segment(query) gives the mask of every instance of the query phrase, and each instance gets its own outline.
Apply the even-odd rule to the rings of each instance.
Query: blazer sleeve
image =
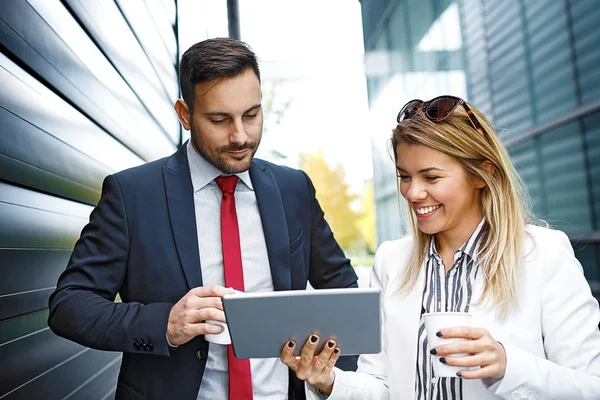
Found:
[[[309,193],[311,213],[311,227],[309,269],[309,280],[312,286],[317,289],[326,288],[338,288],[357,287],[357,276],[349,260],[335,239],[329,225],[325,219],[322,209],[316,197],[316,191],[308,175],[303,171],[302,172],[306,180]]]
[[[542,398],[547,399],[600,399],[600,333],[598,327],[600,316],[598,303],[591,293],[590,288],[582,272],[582,267],[574,255],[573,250],[566,235],[559,231],[550,231],[549,235],[536,243],[545,259],[542,271],[542,307],[541,324],[546,358],[537,357],[526,350],[506,344],[507,365],[504,378],[489,388],[495,394],[505,399],[521,398],[526,399]]]
[[[142,304],[135,302],[125,303],[113,302],[126,277],[129,251],[129,236],[126,213],[119,183],[115,176],[109,176],[104,180],[101,199],[91,214],[89,223],[85,226],[75,246],[67,267],[59,278],[56,289],[49,299],[49,326],[56,334],[88,347],[102,350],[161,355],[169,355],[169,350],[166,340],[166,330],[169,314],[173,304],[169,303]]]
[[[327,222],[324,217],[324,213],[316,197],[316,191],[309,177],[305,172],[301,171],[307,183],[309,193],[311,213],[311,228],[309,266],[309,281],[313,288],[317,289],[330,288],[343,288],[358,287],[358,278],[350,262],[337,242]],[[357,367],[357,356],[344,356],[339,359],[337,364],[339,368],[349,371],[355,371]]]
[[[331,400],[386,400],[389,398],[386,345],[385,340],[382,340],[382,352],[375,354],[365,354],[360,356],[358,362],[358,372],[344,371],[335,368],[335,380],[332,392],[328,399]],[[382,299],[385,299],[385,283],[388,279],[382,279],[382,263],[392,261],[387,259],[383,254],[383,249],[389,242],[384,242],[376,254],[373,268],[371,272],[370,283],[370,287],[377,288],[382,291]],[[321,399],[312,386],[306,383],[306,390],[307,400],[316,400]],[[382,334],[384,339],[385,325],[384,314],[382,309],[381,319],[382,323]]]

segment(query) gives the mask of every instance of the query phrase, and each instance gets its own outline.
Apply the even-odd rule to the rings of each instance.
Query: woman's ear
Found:
[[[488,160],[482,162],[482,166],[490,175],[494,175],[496,167]]]
[[[495,172],[495,167],[490,161],[486,160],[481,163],[481,167],[487,171],[489,175],[493,175]],[[476,181],[476,187],[479,188],[483,188],[487,186],[485,181],[477,176]]]

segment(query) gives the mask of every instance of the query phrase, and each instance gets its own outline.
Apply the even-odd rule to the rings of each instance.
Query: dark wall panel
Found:
[[[54,288],[59,275],[66,265],[66,261],[92,207],[0,182],[0,254],[1,258],[0,271],[4,279],[0,286],[0,320],[46,308],[49,296]]]
[[[174,102],[177,98],[179,93],[177,81],[177,72],[173,62],[177,55],[176,43],[173,39],[172,30],[164,17],[155,21],[149,8],[151,5],[162,7],[161,2],[154,1],[147,3],[143,0],[118,0],[117,4],[122,13],[125,15],[132,29],[144,52],[152,62],[153,67],[170,99]]]
[[[0,9],[0,399],[113,399],[121,357],[119,353],[93,350],[54,335],[47,326],[48,299],[67,264],[74,245],[100,195],[102,182],[106,175],[171,154],[181,141],[180,130],[172,105],[179,95],[177,72],[176,0],[62,0],[4,0]]]
[[[94,351],[67,340],[55,336],[48,328],[34,334],[0,347],[0,357],[3,361],[0,367],[0,396],[8,394],[7,398],[23,399],[46,398],[63,398],[71,393],[75,393],[92,382],[105,371],[119,365],[120,357],[119,353]],[[100,380],[96,385],[106,390],[102,393],[97,391],[91,398],[100,398],[109,391],[110,385],[114,386],[114,381]],[[37,363],[31,363],[30,359],[36,359]],[[109,377],[114,380],[114,375]]]
[[[76,398],[87,399],[100,399],[114,390],[114,383],[117,377],[121,359],[120,354],[111,352],[101,352],[81,347],[80,351],[57,365],[57,367],[41,375],[36,375],[34,380],[5,398],[10,399],[32,399],[49,396],[62,399]]]
[[[2,262],[0,265],[0,274],[3,278],[0,281],[0,296],[9,293],[15,293],[24,292],[33,288],[42,288],[54,286],[60,273],[64,270],[71,253],[71,249],[13,248],[4,248],[0,250],[0,259]]]
[[[54,335],[49,329],[46,329],[18,340],[11,342],[0,347],[0,357],[3,361],[0,365],[0,374],[2,378],[0,381],[0,394],[5,394],[54,367],[69,358],[87,349],[73,342],[65,340]],[[36,359],[35,363],[31,362],[32,359]]]
[[[114,171],[140,164],[143,160],[97,126],[58,96],[42,85],[7,58],[0,53],[0,167],[5,170],[4,177],[14,182],[38,188],[58,195],[93,204],[97,201],[100,191],[100,184],[104,176]],[[75,170],[72,165],[78,166]]]
[[[94,0],[66,0],[66,2],[98,44],[100,48],[142,101],[150,113],[157,121],[169,136],[175,141],[179,138],[179,125],[171,103],[167,98],[168,93],[162,85],[148,57],[134,35],[130,25],[114,2],[108,1],[99,2]],[[109,25],[102,21],[111,21]]]
[[[84,205],[0,182],[0,248],[19,248],[68,249],[72,248],[83,226],[87,221],[92,208]]]
[[[146,160],[155,159],[172,149],[176,140],[167,138],[166,133],[154,120],[131,89],[110,63],[95,46],[93,41],[77,23],[67,10],[58,0],[32,1],[36,8],[24,0],[9,0],[10,7],[0,7],[0,39],[10,55],[36,74],[48,82],[51,87],[94,120],[97,124]],[[50,26],[43,16],[52,21],[58,23]],[[76,48],[73,50],[67,43]],[[62,25],[59,30],[58,21]]]

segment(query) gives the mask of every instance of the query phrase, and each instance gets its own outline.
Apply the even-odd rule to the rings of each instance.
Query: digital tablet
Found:
[[[222,301],[234,353],[237,358],[279,358],[283,347],[292,338],[296,343],[295,355],[298,355],[305,342],[314,331],[320,335],[318,354],[329,337],[335,338],[342,355],[352,355],[376,353],[381,352],[381,303],[379,290],[370,288],[351,288],[349,289],[331,289],[284,291],[253,293],[230,294],[223,296]]]

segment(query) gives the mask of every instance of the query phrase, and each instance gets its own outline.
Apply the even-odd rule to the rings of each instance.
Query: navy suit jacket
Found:
[[[196,399],[207,358],[208,344],[202,335],[175,349],[169,348],[166,338],[168,316],[173,305],[191,289],[203,285],[196,225],[203,223],[195,219],[192,184],[185,144],[172,156],[108,176],[103,183],[102,196],[77,242],[67,267],[60,277],[55,291],[49,299],[49,326],[57,334],[91,348],[124,352],[117,387],[116,399]],[[254,159],[250,172],[261,216],[273,282],[275,290],[303,290],[309,280],[314,288],[341,288],[357,286],[357,276],[335,240],[315,196],[315,189],[305,172]],[[290,373],[290,399],[304,398],[303,385]],[[356,369],[356,357],[338,360],[338,366],[347,369]],[[117,294],[121,297],[122,303],[113,302]]]

